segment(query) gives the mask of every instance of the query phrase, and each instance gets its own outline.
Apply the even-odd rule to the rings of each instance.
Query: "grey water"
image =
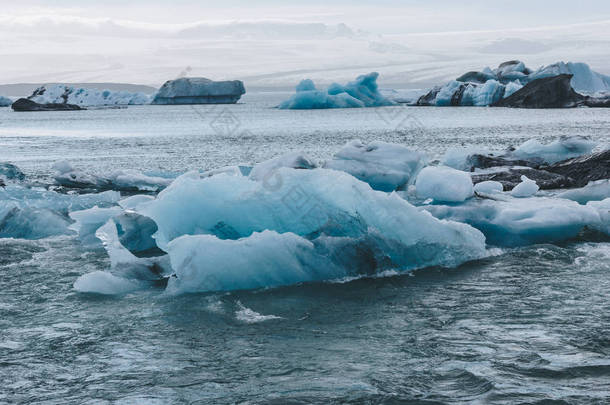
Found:
[[[84,249],[73,235],[38,240],[0,239],[0,403],[42,404],[607,404],[610,400],[610,242],[585,236],[567,242],[498,250],[490,257],[452,269],[430,268],[408,273],[250,291],[169,296],[161,286],[116,297],[76,293],[72,285],[80,275],[110,268],[106,252]],[[548,141],[563,135],[583,135],[602,143],[609,142],[610,111],[598,109],[550,110],[516,110],[481,108],[407,108],[301,111],[282,111],[271,108],[286,95],[282,93],[248,94],[240,104],[227,106],[142,106],[74,112],[16,113],[0,108],[0,160],[17,164],[30,178],[49,181],[52,163],[65,158],[87,173],[104,173],[118,168],[177,174],[193,169],[208,169],[238,163],[254,163],[288,151],[301,150],[318,159],[325,159],[351,139],[393,141],[428,153],[435,159],[454,146],[502,149],[532,138]]]

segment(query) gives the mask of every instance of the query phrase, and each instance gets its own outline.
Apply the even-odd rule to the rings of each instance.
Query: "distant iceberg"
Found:
[[[205,78],[181,78],[173,80],[167,81],[153,97],[152,104],[232,104],[237,102],[246,91],[242,81],[237,80],[227,81],[215,81]]]
[[[134,93],[123,91],[117,91],[103,90],[84,88],[77,88],[67,85],[56,84],[58,85],[42,86],[34,90],[28,99],[40,104],[71,104],[81,106],[106,106],[135,105],[150,104],[150,95],[143,93]]]
[[[515,60],[502,63],[495,69],[485,68],[481,71],[474,71],[468,72],[443,86],[436,87],[420,97],[415,104],[426,106],[491,106],[512,95],[535,80],[554,77],[564,74],[572,75],[570,83],[574,90],[585,94],[593,95],[604,100],[605,92],[610,91],[610,77],[593,71],[586,63],[559,62],[543,67],[535,71],[527,68],[523,62]]]
[[[336,83],[331,84],[326,91],[318,90],[310,79],[306,79],[302,81],[297,85],[295,94],[287,100],[279,104],[278,108],[283,109],[314,109],[347,108],[375,107],[395,105],[397,104],[380,93],[377,83],[378,73],[373,72],[368,74],[359,76],[355,80],[343,85]]]
[[[13,102],[11,99],[3,96],[0,96],[0,107],[9,107]]]

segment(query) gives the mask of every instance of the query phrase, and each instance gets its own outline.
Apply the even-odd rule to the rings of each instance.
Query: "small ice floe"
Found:
[[[610,197],[610,179],[604,179],[606,180],[601,180],[589,182],[586,187],[564,191],[556,196],[558,197],[575,201],[581,204],[585,204],[591,201],[600,201]]]
[[[421,170],[417,177],[416,184],[416,192],[418,197],[424,199],[431,198],[436,202],[462,202],[474,195],[472,179],[468,173],[447,167],[437,166],[428,166]]]
[[[523,175],[521,177],[521,183],[514,187],[510,194],[514,197],[520,198],[524,198],[531,197],[539,191],[539,187],[536,182],[530,179],[527,176]]]
[[[248,324],[252,324],[272,320],[282,319],[282,317],[273,315],[263,315],[258,313],[251,309],[246,307],[239,301],[237,301],[237,305],[238,309],[236,310],[235,315],[236,319],[240,321]]]
[[[499,193],[503,192],[503,187],[502,183],[495,181],[485,181],[478,183],[474,185],[474,191],[478,194],[490,194]]]

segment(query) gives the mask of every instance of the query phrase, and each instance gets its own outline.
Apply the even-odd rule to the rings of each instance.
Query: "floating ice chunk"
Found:
[[[173,179],[169,178],[153,176],[149,176],[134,170],[119,170],[112,173],[107,177],[98,176],[84,173],[73,168],[69,162],[65,161],[61,161],[55,163],[52,167],[56,172],[54,179],[57,184],[69,188],[74,188],[100,190],[141,191],[150,191],[155,192],[161,190],[171,183]]]
[[[279,105],[278,108],[283,109],[312,109],[345,108],[374,107],[395,105],[396,103],[382,95],[379,91],[376,81],[379,73],[374,72],[364,75],[358,76],[356,80],[348,83],[344,86],[334,82],[326,91],[317,90],[313,82],[308,79],[302,81],[297,85],[296,92],[293,96]]]
[[[455,80],[448,83],[440,89],[436,97],[434,104],[437,106],[451,106],[454,93],[464,84]]]
[[[592,227],[610,236],[610,198],[607,198],[601,201],[594,201],[588,202],[586,206],[591,208],[596,209],[600,217],[599,223],[592,225]]]
[[[12,99],[2,96],[0,96],[0,107],[8,107],[12,105],[13,101]]]
[[[581,204],[585,204],[591,201],[600,201],[610,197],[610,179],[604,179],[606,180],[601,180],[589,182],[585,187],[576,189],[568,190],[557,195],[557,197],[563,198],[575,201]]]
[[[421,170],[417,177],[416,184],[416,192],[418,197],[424,199],[431,198],[439,202],[462,202],[473,196],[474,193],[472,180],[469,174],[465,172],[446,167],[428,166]]]
[[[82,243],[86,245],[92,245],[99,244],[99,240],[95,235],[96,231],[110,219],[122,213],[124,209],[114,206],[116,207],[104,208],[94,207],[89,209],[72,212],[68,215],[76,222],[69,228],[77,232]]]
[[[18,203],[10,201],[0,201],[0,238],[40,239],[44,238],[68,233],[69,220],[61,214],[45,208],[27,208],[19,205]]]
[[[246,91],[243,82],[238,80],[224,81],[215,81],[201,77],[184,77],[165,82],[155,95],[152,104],[223,104],[236,103]]]
[[[325,164],[325,168],[343,171],[369,184],[373,189],[388,192],[401,188],[414,181],[417,174],[426,163],[427,159],[423,154],[409,149],[401,145],[377,141],[366,144],[356,140],[348,143]]]
[[[11,180],[24,181],[26,176],[18,167],[12,164],[8,163],[0,163],[0,176],[7,180]]]
[[[596,146],[596,142],[588,140],[581,137],[576,136],[572,137],[563,137],[549,144],[543,144],[535,138],[527,141],[518,147],[512,154],[514,158],[526,160],[537,161],[543,163],[552,164],[557,162],[591,153]]]
[[[291,152],[266,161],[265,161],[254,166],[251,171],[249,177],[254,180],[260,181],[269,178],[277,169],[282,168],[307,169],[313,169],[318,166],[309,158],[300,152]]]
[[[111,264],[111,272],[116,275],[128,279],[132,279],[154,281],[169,276],[172,272],[168,255],[153,257],[137,257],[124,246],[119,236],[116,222],[111,219],[96,231],[96,235],[101,241],[110,258]]]
[[[597,209],[590,206],[584,206],[572,201],[562,199],[538,197],[534,198],[510,198],[506,201],[496,201],[477,199],[473,199],[461,205],[430,205],[423,207],[437,218],[446,219],[467,223],[483,232],[489,244],[505,246],[514,246],[561,241],[575,237],[585,226],[596,227],[600,226],[600,215]]]
[[[522,182],[518,184],[511,190],[511,194],[513,197],[524,198],[532,196],[538,192],[539,188],[535,181],[530,179],[522,174],[521,179]]]
[[[78,291],[82,293],[90,293],[106,295],[123,295],[135,291],[144,287],[144,284],[136,280],[130,280],[120,277],[118,277],[106,271],[97,271],[80,276],[76,281],[75,280],[73,287]]]
[[[137,208],[140,213],[153,219],[158,227],[155,238],[159,247],[170,254],[174,271],[182,275],[177,282],[208,290],[220,288],[249,288],[243,286],[264,284],[272,279],[274,284],[333,278],[337,275],[369,274],[390,268],[406,270],[434,265],[451,266],[483,256],[485,252],[483,235],[471,227],[451,222],[439,222],[429,215],[420,211],[396,195],[373,191],[368,185],[345,173],[324,169],[302,170],[279,168],[276,174],[282,180],[278,188],[271,190],[262,183],[237,176],[219,175],[202,179],[188,174],[178,178],[153,201]],[[215,263],[230,263],[240,269],[249,263],[248,278],[233,284],[223,281],[219,284],[198,281],[209,271],[207,263],[212,257]],[[301,259],[294,262],[295,255]]]
[[[50,86],[42,86],[36,89],[28,98],[33,101],[41,104],[52,103],[63,103],[74,104],[82,106],[124,105],[150,104],[151,100],[151,96],[144,93],[132,93],[124,91],[116,91],[80,88],[58,84]]]
[[[0,237],[10,237],[32,239],[37,239],[57,235],[70,233],[69,226],[71,222],[68,216],[68,212],[87,209],[97,205],[110,205],[116,203],[120,195],[115,192],[109,192],[97,194],[67,195],[45,190],[33,189],[10,184],[0,190]]]
[[[477,193],[487,194],[491,194],[498,193],[503,191],[503,187],[502,183],[495,181],[484,181],[474,185],[474,191]]]

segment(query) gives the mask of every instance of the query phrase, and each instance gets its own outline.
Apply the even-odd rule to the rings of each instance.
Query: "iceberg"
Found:
[[[42,86],[36,89],[28,98],[30,100],[40,104],[69,104],[87,107],[88,106],[106,106],[150,104],[150,96],[144,93],[133,93],[122,91],[98,90],[99,89],[76,88],[71,86],[58,84],[49,86]]]
[[[491,194],[503,192],[503,184],[497,181],[484,181],[474,185],[474,192],[478,194],[484,194],[489,195]]]
[[[99,190],[140,191],[156,192],[164,188],[171,183],[172,179],[154,176],[149,176],[134,170],[118,170],[112,173],[107,177],[103,177],[84,173],[77,170],[67,161],[60,161],[55,163],[52,167],[56,172],[54,177],[56,184],[68,188]]]
[[[601,180],[589,182],[585,187],[576,189],[568,190],[558,194],[557,197],[571,200],[582,204],[586,204],[591,201],[598,201],[610,198],[610,182],[609,178],[604,180]]]
[[[505,102],[516,106],[523,106],[533,108],[568,107],[579,105],[605,107],[608,103],[605,93],[610,91],[610,76],[606,76],[591,70],[587,64],[558,62],[551,65],[542,67],[536,71],[527,68],[523,62],[515,60],[502,63],[495,69],[486,68],[481,71],[471,71],[444,85],[435,87],[417,100],[416,105],[431,106],[482,106],[503,105],[503,100],[507,99],[531,83],[528,99]],[[534,104],[531,99],[532,94],[539,99]],[[564,84],[554,78],[560,78],[567,80]],[[586,97],[576,92],[592,95],[594,97]]]
[[[205,78],[180,78],[178,79],[166,81],[153,98],[152,104],[159,104],[163,105],[170,104],[235,104],[241,97],[246,92],[242,81],[237,80],[229,81],[215,81]]]
[[[553,164],[558,162],[588,154],[590,154],[597,145],[597,143],[582,137],[575,136],[573,137],[564,137],[545,145],[536,139],[531,139],[522,144],[513,151],[510,156],[517,159],[532,161],[539,163]]]
[[[601,201],[594,201],[588,202],[586,206],[597,210],[600,216],[600,220],[597,224],[593,224],[592,227],[597,230],[610,236],[610,198],[607,198]]]
[[[572,75],[571,84],[574,90],[589,94],[593,94],[599,92],[610,91],[610,77],[593,71],[586,63],[560,62],[542,67],[530,75],[528,80],[532,80],[566,74]]]
[[[427,159],[424,154],[409,149],[401,145],[377,141],[366,144],[358,140],[350,141],[324,165],[325,168],[342,171],[350,174],[358,179],[367,183],[374,189],[388,192],[400,189],[413,182],[421,169],[425,166]]]
[[[7,180],[24,181],[26,177],[24,173],[15,165],[10,163],[0,163],[0,178]]]
[[[563,199],[542,197],[522,198],[515,198],[507,197],[506,200],[472,199],[461,205],[429,205],[422,208],[438,218],[467,223],[484,233],[488,244],[502,246],[517,246],[541,243],[549,243],[561,241],[576,237],[585,227],[598,228],[602,225],[599,210],[592,206],[584,206],[572,201]]]
[[[69,212],[87,209],[96,206],[108,206],[113,205],[119,200],[120,194],[112,191],[96,194],[71,195],[58,193],[51,191],[28,188],[18,185],[10,184],[0,188],[0,238],[13,238],[36,239],[71,233],[70,226],[72,222],[68,216]]]
[[[530,179],[527,176],[523,175],[521,177],[521,183],[517,184],[511,191],[511,195],[514,197],[521,198],[531,197],[539,191],[539,187],[536,182]]]
[[[141,215],[151,218],[159,228],[154,235],[157,246],[169,254],[175,277],[170,280],[173,290],[186,292],[226,290],[298,283],[304,281],[323,280],[352,275],[363,275],[389,269],[407,270],[431,266],[453,266],[485,255],[485,241],[482,234],[467,225],[437,220],[408,203],[397,195],[374,191],[366,184],[345,173],[324,169],[300,170],[279,167],[276,173],[282,180],[279,188],[271,190],[262,182],[225,174],[202,178],[194,171],[178,178],[153,201],[139,205],[136,210]]]
[[[0,107],[10,107],[13,102],[13,100],[7,97],[1,96],[0,97]]]
[[[331,84],[326,91],[317,90],[313,82],[308,79],[303,80],[297,85],[295,95],[281,103],[277,108],[284,109],[313,109],[346,108],[376,107],[385,106],[396,105],[395,102],[382,95],[379,91],[377,83],[378,73],[374,72],[364,75],[358,76],[355,81],[350,82],[345,85],[341,85],[336,83]]]
[[[417,177],[415,185],[417,197],[424,199],[432,199],[436,202],[462,202],[474,195],[473,183],[469,174],[465,172],[446,167],[438,166],[428,166],[421,170]]]

